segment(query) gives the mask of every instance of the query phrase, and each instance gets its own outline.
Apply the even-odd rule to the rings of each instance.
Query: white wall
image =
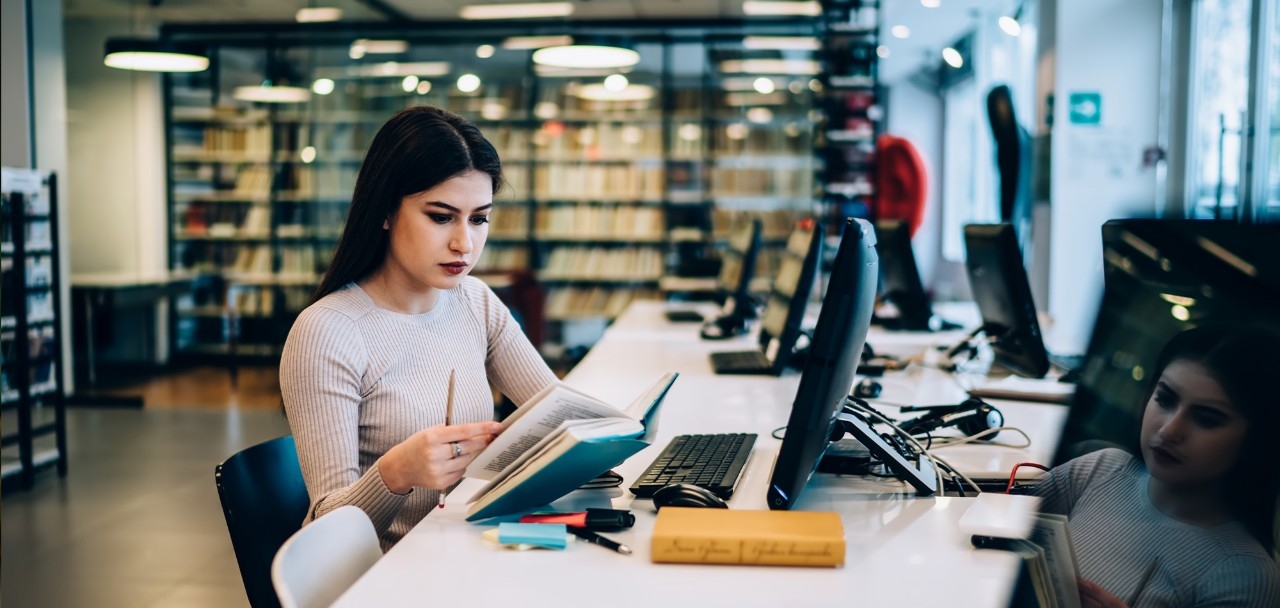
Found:
[[[97,273],[142,277],[154,275],[167,269],[165,183],[161,75],[108,68],[101,62],[106,37],[121,35],[137,29],[126,22],[71,20],[65,23],[67,67],[67,122],[70,129],[70,165],[75,177],[69,188],[73,204],[70,228],[74,246],[71,265],[76,274]]]
[[[941,184],[942,108],[941,99],[932,91],[924,89],[909,81],[903,81],[891,85],[888,97],[887,120],[886,132],[905,138],[912,143],[923,160],[926,177],[926,198],[924,219],[912,241],[922,281],[928,290],[932,288],[940,256],[941,228],[940,224],[941,210],[940,198]]]
[[[1075,0],[1057,3],[1054,74],[1055,95],[1051,171],[1049,314],[1054,318],[1053,348],[1083,352],[1095,319],[1102,289],[1101,224],[1109,218],[1151,216],[1155,212],[1156,173],[1141,164],[1142,148],[1156,143],[1159,105],[1162,0]],[[1072,91],[1101,93],[1101,125],[1072,125],[1068,118],[1068,100]]]
[[[30,89],[28,81],[27,15],[26,0],[0,0],[0,150],[0,165],[23,168],[31,167],[31,150],[29,100]]]

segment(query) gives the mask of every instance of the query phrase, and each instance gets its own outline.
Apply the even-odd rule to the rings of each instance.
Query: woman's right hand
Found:
[[[419,431],[390,449],[378,460],[379,470],[384,483],[392,493],[405,494],[415,487],[440,490],[447,489],[462,479],[466,468],[479,452],[491,443],[495,435],[503,428],[497,421],[447,426],[441,425]],[[455,457],[454,443],[458,445],[458,453]]]
[[[1095,583],[1082,578],[1079,578],[1078,584],[1082,608],[1127,608],[1125,603]]]

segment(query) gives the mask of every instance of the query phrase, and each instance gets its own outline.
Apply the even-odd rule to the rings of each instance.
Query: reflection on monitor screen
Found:
[[[1136,450],[1141,418],[1157,356],[1168,340],[1185,329],[1214,322],[1256,324],[1280,331],[1280,226],[1240,224],[1228,221],[1179,220],[1111,220],[1102,227],[1105,293],[1079,376],[1076,392],[1055,460],[1060,463],[1099,447],[1113,446]]]
[[[874,231],[866,221],[849,218],[846,222],[808,356],[787,425],[784,439],[775,462],[768,490],[767,502],[770,509],[789,509],[793,507],[830,442],[837,423],[837,416],[851,387],[870,323],[878,277]]]

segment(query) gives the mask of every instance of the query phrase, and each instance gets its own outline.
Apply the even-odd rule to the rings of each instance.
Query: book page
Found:
[[[675,372],[668,372],[653,385],[634,399],[623,411],[626,416],[634,420],[642,421],[654,406],[661,402],[679,374]]]
[[[1081,606],[1077,579],[1078,573],[1074,552],[1066,525],[1066,516],[1042,514],[1037,518],[1036,524],[1032,532],[1031,540],[1043,548],[1046,566],[1052,581],[1057,605],[1070,608]]]
[[[563,384],[557,383],[537,395],[503,422],[503,430],[488,447],[471,462],[466,471],[466,477],[490,480],[567,420],[623,417],[622,413],[612,406]]]
[[[567,420],[558,428],[523,454],[478,490],[468,500],[468,504],[480,500],[488,494],[500,495],[507,488],[517,483],[543,467],[565,452],[576,443],[585,440],[613,437],[634,436],[639,432],[637,423],[627,419],[593,419]]]

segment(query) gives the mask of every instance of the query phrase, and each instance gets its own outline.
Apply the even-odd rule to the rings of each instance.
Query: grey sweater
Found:
[[[456,370],[454,413],[455,425],[494,419],[492,386],[520,405],[556,379],[499,298],[480,280],[468,277],[456,288],[442,293],[433,310],[416,316],[380,309],[362,289],[352,283],[304,309],[290,331],[281,358],[280,381],[284,404],[296,444],[311,503],[305,523],[343,505],[358,505],[371,517],[385,550],[392,546],[437,505],[439,492],[417,488],[405,495],[394,495],[383,482],[376,460],[415,432],[444,422],[449,371]]]
[[[1122,600],[1131,602],[1152,563],[1155,568],[1133,605],[1159,607],[1241,606],[1273,608],[1280,605],[1280,569],[1257,541],[1238,522],[1212,526],[1199,526],[1175,520],[1159,511],[1150,501],[1148,490],[1149,475],[1143,462],[1123,450],[1105,449],[1084,455],[1054,469],[1036,490],[1043,498],[1042,511],[1069,516],[1068,527],[1080,568],[1080,576],[1099,585]]]

